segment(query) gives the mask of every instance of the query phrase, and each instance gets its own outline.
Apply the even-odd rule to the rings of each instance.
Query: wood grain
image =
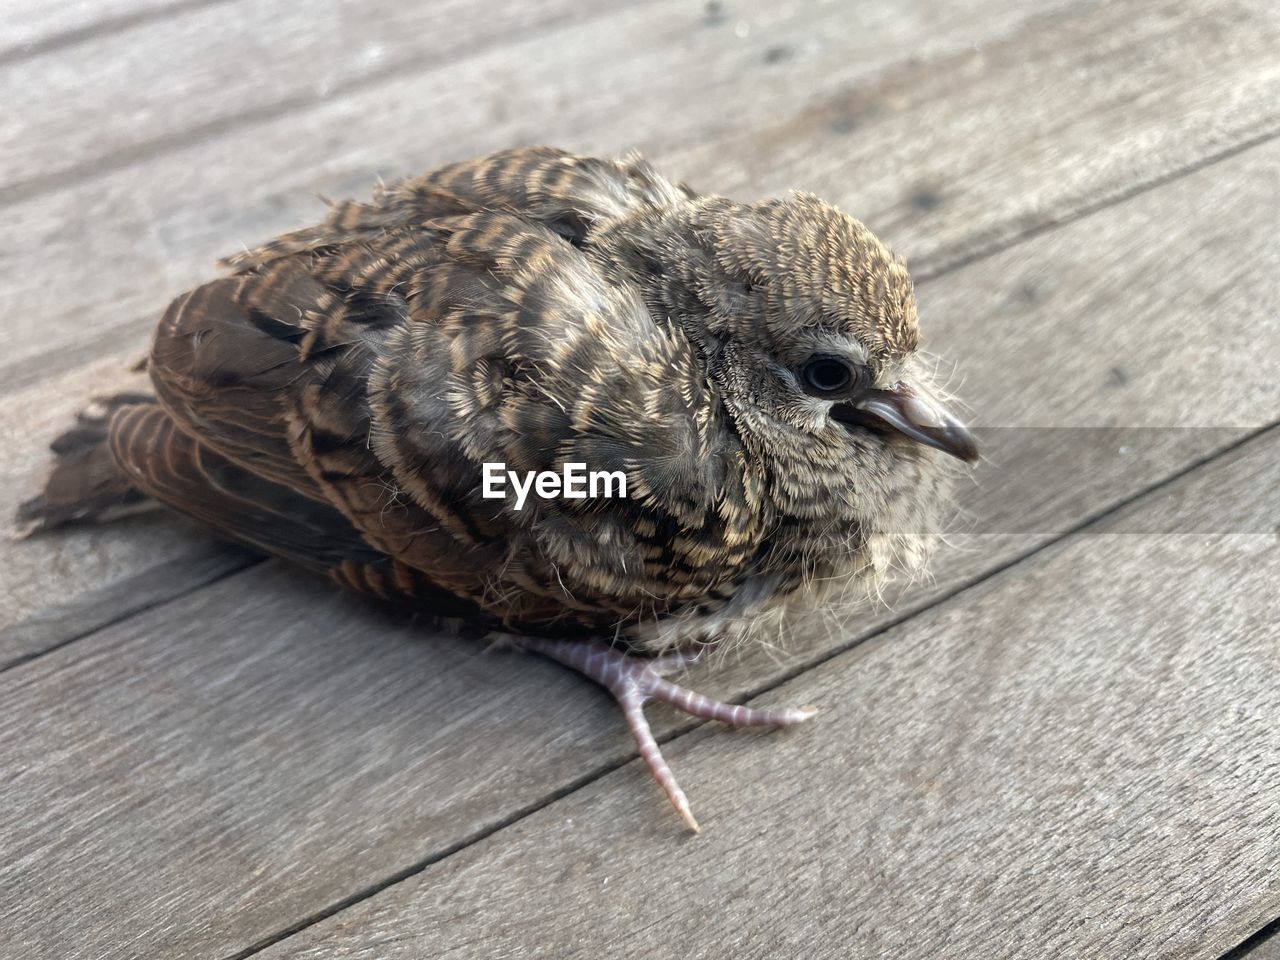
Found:
[[[81,0],[77,2],[49,3],[44,0],[5,0],[0,6],[4,29],[0,42],[0,64],[6,64],[43,53],[47,50],[75,45],[95,36],[136,25],[157,16],[162,16],[190,6],[221,3],[229,0]]]
[[[87,584],[80,591],[68,591],[68,599],[48,602],[61,570],[45,570],[46,576],[35,585],[39,595],[37,611],[0,629],[0,672],[151,607],[163,604],[261,562],[262,558],[237,547],[212,540],[177,517],[164,516],[145,523],[130,524],[131,542],[140,550],[148,549],[148,542],[172,540],[178,543],[167,560],[158,563],[160,551],[150,550],[136,572],[128,573],[132,565],[117,558],[89,552],[72,569],[83,578],[92,572],[92,561],[105,562],[107,573],[97,583]],[[29,575],[26,565],[17,572]]]
[[[20,773],[3,787],[3,835],[16,856],[0,870],[0,903],[26,956],[223,955],[247,947],[405,868],[437,858],[625,760],[632,751],[612,706],[602,694],[532,657],[494,655],[443,637],[406,642],[420,633],[269,564],[122,623],[2,675],[0,695],[10,705],[0,737],[0,767]],[[1227,381],[1202,379],[1187,307],[1215,295],[1224,337],[1238,324],[1262,353],[1278,342],[1273,244],[1242,241],[1267,236],[1275,217],[1278,144],[1259,148],[939,279],[923,291],[939,349],[964,364],[967,394],[990,423],[1107,423],[1121,400],[1134,422],[1160,424],[1195,410],[1247,409],[1255,425],[1280,418],[1280,408],[1265,406],[1267,370],[1244,365]],[[807,652],[780,663],[763,647],[694,682],[708,692],[736,698],[852,645],[878,628],[987,573],[1047,539],[1045,534],[973,536],[941,556],[936,582],[892,609],[873,608],[811,628]],[[1215,434],[1208,450],[1182,445],[1083,488],[1062,461],[1089,451],[1067,451],[1045,478],[1040,510],[1052,521],[1055,508],[1094,514],[1243,434],[1241,425]],[[641,778],[630,773],[620,778],[638,836],[670,838],[676,823]],[[1147,332],[1124,349],[1132,376],[1121,390],[1110,385],[1106,352],[1074,349],[1091,333],[1133,325]],[[768,769],[778,744],[727,735],[711,737],[707,751]],[[722,797],[700,773],[691,785],[698,810],[726,823]],[[1068,410],[1054,390],[1009,391],[1038,371],[1040,381],[1064,378],[1077,386]],[[974,510],[1012,509],[995,471],[974,502]],[[1156,259],[1181,266],[1139,297],[1131,294]],[[1003,469],[1034,472],[1045,468],[1043,447],[1029,446]],[[806,751],[831,751],[848,737],[797,738]],[[1186,558],[1153,551],[1142,562],[1180,570]],[[1029,277],[1046,278],[1049,296],[1019,296]],[[655,710],[658,728],[670,734],[689,726]],[[1006,305],[1004,327],[974,304]],[[745,782],[739,770],[718,775],[724,791]],[[772,855],[774,839],[757,839],[742,849]],[[42,890],[77,908],[74,924]],[[1076,283],[1097,285],[1084,312]],[[821,701],[835,712],[846,695],[827,691]],[[1233,243],[1205,242],[1217,229]],[[1052,769],[1058,760],[1046,752],[1037,761]],[[1024,617],[1039,616],[1024,595]],[[1225,760],[1252,757],[1245,747]],[[919,671],[907,658],[903,677]]]
[[[906,254],[917,273],[930,274],[1101,204],[1250,142],[1280,133],[1280,7],[1266,2],[1167,2],[1091,4],[1061,12],[1044,12],[1017,31],[993,37],[979,46],[896,66],[863,85],[841,89],[799,110],[775,115],[770,125],[692,147],[673,156],[673,162],[691,171],[715,162],[718,186],[731,193],[807,188],[855,212]]]
[[[481,829],[504,810],[492,799],[517,793],[526,740],[505,733],[554,721],[559,730],[581,728],[595,704],[552,666],[484,654],[482,646],[432,637],[425,648],[420,631],[336,594],[324,582],[277,568],[246,581],[243,575],[104,631],[91,641],[9,671],[0,734],[6,758],[0,833],[5,839],[6,957],[220,956],[239,950],[289,917],[313,908],[318,881],[325,898],[344,895],[357,876],[378,876],[394,846],[419,854],[458,840],[457,826]],[[528,698],[523,705],[497,702],[527,676],[542,677],[559,706]],[[494,740],[493,767],[472,779],[461,772],[477,766],[464,738]],[[573,764],[572,742],[548,746],[547,760],[562,770]],[[461,789],[456,793],[428,775],[446,768]],[[458,798],[473,812],[458,818]]]
[[[0,136],[9,146],[0,158],[0,201],[26,195],[35,189],[153,154],[164,144],[179,143],[224,127],[241,117],[261,117],[329,99],[377,78],[408,69],[414,72],[440,68],[454,60],[521,34],[533,34],[583,8],[569,0],[475,4],[460,0],[434,0],[431,4],[329,0],[303,5],[269,0],[196,6],[82,43],[73,57],[58,49],[0,70],[0,101],[24,106],[0,116]],[[592,17],[618,6],[618,0],[593,4]]]
[[[576,149],[612,153],[640,145],[661,159],[668,150],[743,128],[870,80],[881,71],[923,52],[940,57],[1012,31],[1045,29],[1032,15],[1044,5],[973,0],[940,10],[932,3],[801,6],[742,0],[726,23],[694,21],[686,0],[666,0],[514,41],[423,73],[396,77],[280,118],[241,126],[132,166],[8,205],[0,222],[0,253],[9,269],[5,310],[9,324],[8,353],[0,367],[0,390],[11,389],[101,355],[124,333],[147,329],[170,297],[210,275],[212,260],[281,231],[315,221],[324,209],[314,196],[366,195],[379,179],[419,173],[437,163],[523,143],[554,142]],[[674,171],[719,189],[718,168],[678,166]],[[777,48],[793,51],[789,57],[768,61]],[[749,28],[744,38],[735,33],[740,22]],[[848,30],[850,16],[865,27]]]
[[[1090,530],[769,693],[764,701],[823,703],[816,729],[764,737],[739,737],[706,727],[667,746],[707,812],[702,836],[688,837],[649,818],[637,763],[617,771],[346,911],[261,953],[262,958],[465,958],[512,955],[649,957],[920,956],[1214,958],[1280,911],[1280,704],[1274,680],[1280,672],[1280,538],[1275,535],[1110,535]],[[1280,434],[1274,433],[1182,481],[1186,502],[1262,499],[1273,516],[1280,510]],[[1252,482],[1260,469],[1273,481],[1261,491]],[[1142,500],[1129,513],[1161,508]]]

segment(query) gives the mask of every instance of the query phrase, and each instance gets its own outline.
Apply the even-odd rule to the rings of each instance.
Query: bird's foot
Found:
[[[668,674],[696,662],[706,650],[671,654],[654,659],[637,657],[595,641],[559,641],[536,638],[519,638],[520,646],[555,660],[596,681],[611,692],[621,707],[641,757],[679,815],[694,833],[700,831],[687,799],[662,755],[643,710],[644,703],[651,700],[664,702],[690,715],[723,722],[733,726],[787,726],[807,720],[816,713],[816,707],[780,708],[755,708],[725,703],[698,693],[665,678]]]

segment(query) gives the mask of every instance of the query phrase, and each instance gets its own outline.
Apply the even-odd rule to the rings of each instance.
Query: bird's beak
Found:
[[[975,438],[965,426],[939,404],[906,384],[900,384],[888,390],[869,390],[847,402],[835,405],[831,411],[832,417],[843,422],[872,427],[889,428],[912,440],[937,449],[968,463],[975,463],[979,456]]]

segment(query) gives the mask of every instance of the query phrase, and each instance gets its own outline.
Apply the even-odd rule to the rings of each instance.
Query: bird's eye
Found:
[[[855,379],[855,372],[847,361],[839,357],[824,355],[814,355],[807,360],[802,371],[804,381],[808,388],[819,394],[833,394],[847,390]]]

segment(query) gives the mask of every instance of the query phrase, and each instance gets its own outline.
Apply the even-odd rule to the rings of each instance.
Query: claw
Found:
[[[557,661],[596,681],[611,692],[621,707],[640,754],[651,774],[685,824],[695,833],[700,831],[686,796],[664,758],[643,712],[643,703],[653,700],[664,702],[690,715],[723,722],[733,726],[786,726],[809,720],[817,711],[812,705],[793,708],[755,708],[726,703],[703,695],[665,679],[665,675],[697,661],[705,652],[705,648],[691,653],[677,653],[650,660],[635,657],[595,641],[558,641],[521,637],[518,642],[525,648]]]

